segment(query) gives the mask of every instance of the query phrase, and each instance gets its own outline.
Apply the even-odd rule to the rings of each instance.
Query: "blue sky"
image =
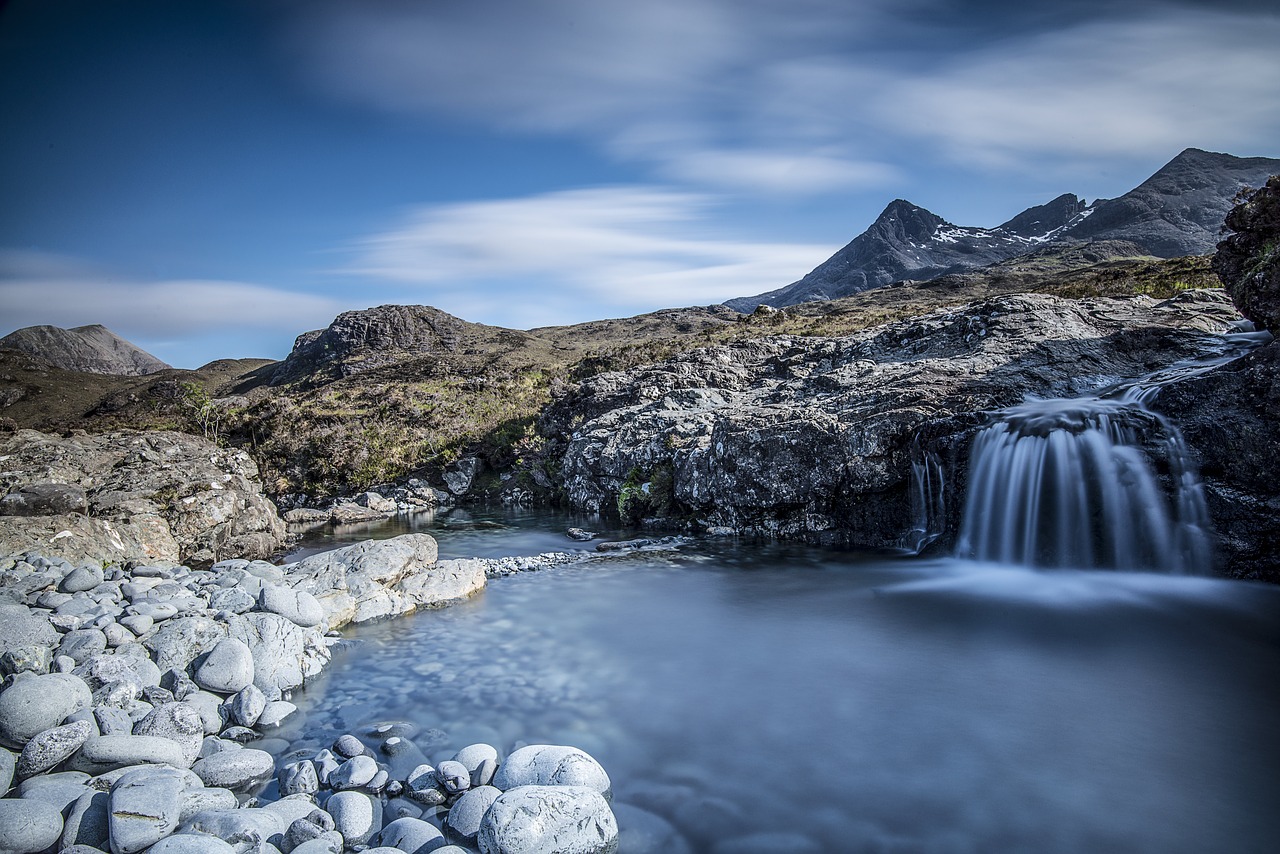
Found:
[[[1092,199],[1123,194],[1188,146],[1249,156],[1280,156],[1280,11],[1273,2],[1060,0],[1052,4],[902,0],[11,0],[0,7],[0,335],[25,325],[102,323],[172,364],[192,368],[219,357],[284,357],[297,333],[325,326],[338,312],[387,303],[427,303],[474,321],[521,328],[619,316],[758,293],[795,281],[868,226],[891,199],[904,197],[958,224],[990,226],[1067,191]]]

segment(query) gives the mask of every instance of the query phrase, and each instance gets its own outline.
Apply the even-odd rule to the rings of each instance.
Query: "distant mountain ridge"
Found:
[[[781,307],[814,300],[832,300],[903,280],[923,281],[997,263],[1050,244],[1103,240],[1130,241],[1152,256],[1169,258],[1212,251],[1218,239],[1218,230],[1240,188],[1261,186],[1270,175],[1280,173],[1280,158],[1243,158],[1188,148],[1137,187],[1117,199],[1098,200],[1090,206],[1073,194],[1064,194],[1047,203],[1026,210],[993,229],[956,225],[902,198],[892,201],[867,230],[797,282],[767,293],[725,301],[726,306],[747,313],[762,304]]]
[[[58,368],[88,373],[125,376],[142,376],[170,368],[169,365],[98,324],[67,329],[48,325],[26,327],[15,331],[0,339],[0,348],[10,348],[38,358]]]

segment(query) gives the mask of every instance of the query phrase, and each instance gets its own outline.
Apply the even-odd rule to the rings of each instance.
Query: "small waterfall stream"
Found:
[[[1257,333],[1243,332],[1215,337],[1204,357],[1175,365],[1137,381],[1114,386],[1097,397],[1062,400],[1033,400],[1000,412],[997,420],[976,435],[970,453],[969,481],[956,550],[959,557],[1032,567],[1137,570],[1184,574],[1208,573],[1212,563],[1212,534],[1203,492],[1187,447],[1177,428],[1144,406],[1164,385],[1210,370],[1245,353],[1262,341]],[[918,481],[918,490],[927,488],[929,481]]]

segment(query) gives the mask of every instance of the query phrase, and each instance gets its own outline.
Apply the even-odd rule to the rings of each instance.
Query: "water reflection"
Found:
[[[286,734],[298,743],[319,746],[339,732],[390,719],[412,720],[435,759],[473,740],[490,741],[504,751],[529,741],[578,744],[597,756],[612,775],[617,802],[655,813],[676,827],[694,850],[708,850],[715,841],[778,830],[790,834],[780,850],[801,850],[804,838],[822,851],[931,852],[1270,852],[1280,824],[1275,808],[1279,702],[1273,687],[1280,662],[1280,590],[1208,579],[1112,573],[1039,573],[951,561],[895,561],[790,548],[712,542],[662,558],[570,566],[493,581],[482,596],[460,606],[360,629],[327,676],[304,692],[305,723]],[[560,535],[560,519],[529,538]]]

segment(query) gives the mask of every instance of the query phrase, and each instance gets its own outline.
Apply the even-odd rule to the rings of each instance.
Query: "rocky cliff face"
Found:
[[[9,348],[37,357],[53,366],[67,370],[91,373],[130,376],[141,376],[166,369],[170,366],[113,333],[104,326],[93,325],[67,329],[44,325],[20,329],[0,339],[0,348]]]
[[[0,554],[23,552],[31,548],[72,560],[109,558],[120,561],[210,562],[226,557],[268,557],[283,545],[286,532],[273,504],[262,495],[256,465],[245,451],[221,448],[199,437],[171,432],[122,432],[97,435],[78,433],[63,437],[21,429],[0,441],[0,488],[9,493],[0,504]]]
[[[927,280],[996,263],[1048,245],[1100,240],[1129,241],[1145,253],[1163,258],[1210,252],[1217,241],[1219,226],[1241,188],[1258,186],[1280,170],[1280,159],[1243,158],[1188,148],[1138,187],[1114,200],[1101,200],[1086,208],[1084,201],[1069,193],[1023,212],[994,229],[953,225],[930,212],[900,199],[890,204],[871,227],[802,279],[776,291],[727,301],[726,306],[748,313],[760,304],[781,307],[808,301],[834,299],[903,280]]]
[[[1073,301],[1045,295],[1007,295],[842,338],[779,337],[699,350],[654,366],[593,377],[553,404],[544,420],[544,431],[558,438],[563,452],[558,481],[569,503],[583,510],[617,510],[633,518],[657,516],[743,532],[872,547],[903,545],[915,524],[909,492],[914,438],[961,435],[988,411],[1019,403],[1027,396],[1077,396],[1148,372],[1198,351],[1202,332],[1221,331],[1238,315],[1220,291],[1193,291],[1162,302],[1143,297]]]

